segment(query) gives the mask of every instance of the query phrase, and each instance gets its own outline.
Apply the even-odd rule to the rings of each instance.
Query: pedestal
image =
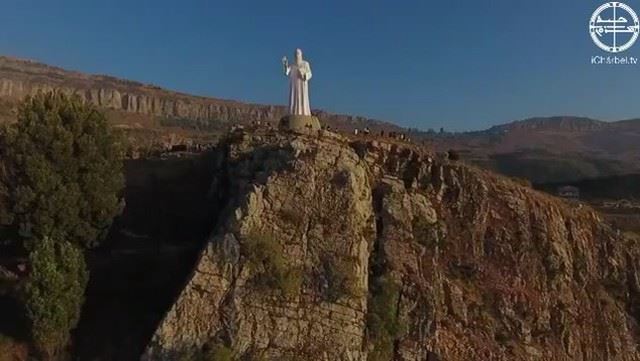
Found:
[[[318,118],[314,116],[298,115],[289,115],[282,117],[279,123],[279,128],[283,130],[288,130],[299,133],[307,134],[311,133],[315,133],[321,129],[320,122]]]

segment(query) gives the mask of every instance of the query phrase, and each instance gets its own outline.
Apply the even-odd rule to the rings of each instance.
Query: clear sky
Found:
[[[363,115],[423,129],[444,127],[449,130],[470,130],[533,116],[578,115],[607,120],[640,117],[640,102],[638,98],[640,66],[590,65],[591,55],[608,55],[595,46],[589,37],[588,22],[593,11],[605,1],[581,0],[460,0],[438,1],[416,0],[334,0],[176,1],[0,0],[0,54],[29,58],[66,68],[127,78],[189,93],[251,102],[281,104],[286,101],[286,80],[281,73],[280,59],[284,54],[291,58],[295,47],[301,47],[312,66],[311,106],[334,112]],[[640,41],[622,55],[640,57]],[[640,0],[628,0],[627,4],[640,13]]]

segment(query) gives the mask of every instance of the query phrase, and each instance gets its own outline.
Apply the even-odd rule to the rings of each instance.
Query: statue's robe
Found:
[[[299,64],[295,63],[290,65],[286,68],[286,75],[289,76],[290,81],[289,98],[289,114],[296,115],[311,115],[309,100],[308,83],[309,79],[311,79],[312,75],[310,66],[308,62],[303,60]]]

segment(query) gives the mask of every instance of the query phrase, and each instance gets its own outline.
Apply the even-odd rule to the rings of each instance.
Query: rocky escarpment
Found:
[[[0,100],[16,101],[40,91],[47,91],[58,89],[70,94],[76,94],[82,98],[100,107],[147,117],[170,118],[190,120],[203,120],[222,123],[248,123],[254,121],[268,121],[280,119],[287,112],[283,106],[252,104],[235,101],[195,96],[163,89],[159,87],[102,75],[92,75],[66,70],[32,61],[0,56]],[[340,128],[365,127],[396,130],[402,129],[391,124],[356,116],[332,114],[314,109],[315,114],[324,122]]]
[[[212,187],[226,206],[186,286],[157,328],[142,359],[147,360],[173,360],[194,351],[223,348],[242,360],[596,360],[637,360],[640,278],[638,267],[640,245],[615,233],[592,209],[570,205],[489,173],[433,157],[417,149],[373,142],[351,142],[326,132],[317,137],[270,135],[241,135],[223,144],[218,151],[216,180]]]

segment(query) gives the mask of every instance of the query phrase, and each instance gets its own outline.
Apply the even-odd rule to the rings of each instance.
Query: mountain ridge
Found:
[[[403,133],[413,142],[421,143],[439,152],[446,152],[453,149],[465,153],[474,163],[510,176],[525,177],[534,182],[546,182],[572,180],[588,177],[607,176],[640,170],[640,121],[636,119],[607,122],[590,118],[570,116],[534,117],[493,126],[485,130],[459,133],[425,131],[402,127],[396,124],[355,115],[335,114],[315,109],[314,113],[324,125],[343,132],[367,128],[376,136]],[[159,134],[172,136],[180,128],[185,129],[193,137],[208,133],[220,134],[230,126],[238,124],[247,125],[263,122],[274,124],[286,113],[286,106],[248,103],[232,100],[192,95],[162,88],[156,85],[123,79],[107,75],[92,75],[30,60],[0,56],[0,122],[15,119],[16,106],[23,97],[42,91],[57,89],[69,94],[75,94],[105,110],[110,120],[119,127],[136,131],[152,129],[150,138],[157,138]],[[532,159],[536,174],[522,171]]]
[[[6,79],[16,79],[18,74],[35,77],[41,77],[41,80],[48,80],[70,90],[84,90],[96,85],[104,85],[98,88],[115,88],[119,91],[132,91],[133,86],[137,91],[150,93],[161,92],[163,96],[174,96],[194,101],[198,100],[212,103],[233,104],[243,107],[272,108],[285,108],[280,105],[239,101],[239,100],[192,94],[187,92],[174,90],[151,83],[143,82],[100,73],[89,73],[65,68],[30,59],[4,55],[0,55],[0,76]],[[571,129],[578,129],[604,127],[611,125],[633,124],[640,120],[640,118],[636,118],[613,121],[605,121],[587,117],[567,115],[559,115],[555,116],[541,117],[536,116],[495,125],[483,130],[463,132],[461,133],[472,133],[495,132],[507,129],[541,129],[557,127]],[[367,121],[376,124],[404,129],[408,128],[389,121],[375,119],[362,116],[333,113],[314,108],[314,112],[324,117],[343,117]],[[0,90],[0,97],[11,98],[22,95],[30,89],[13,89],[11,85],[3,84]],[[99,100],[97,105],[104,105]],[[23,88],[28,88],[23,84]],[[83,83],[74,83],[78,81]]]
[[[57,88],[67,93],[74,94],[103,108],[150,117],[185,118],[223,123],[248,123],[254,121],[276,121],[286,114],[285,106],[278,105],[248,103],[234,100],[194,95],[167,89],[154,85],[115,77],[108,75],[88,74],[34,61],[4,56],[0,56],[0,98],[14,102],[28,95]],[[349,128],[370,126],[368,127],[399,131],[403,129],[394,124],[366,117],[332,113],[315,109],[314,113],[332,126]]]

